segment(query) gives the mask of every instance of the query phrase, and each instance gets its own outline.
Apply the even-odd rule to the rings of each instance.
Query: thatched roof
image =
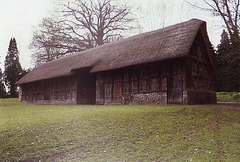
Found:
[[[99,46],[95,48],[87,50],[61,58],[57,60],[46,63],[39,66],[34,69],[20,80],[16,84],[21,84],[45,79],[56,78],[56,77],[72,75],[74,74],[73,70],[85,68],[89,68],[91,73],[96,72],[105,71],[115,69],[117,69],[129,66],[147,63],[159,61],[181,57],[188,55],[193,42],[198,32],[201,31],[205,38],[209,49],[211,49],[207,51],[212,51],[210,42],[209,41],[206,30],[206,23],[203,21],[197,19],[193,19],[186,22],[181,23],[161,29],[137,35],[129,38],[114,42]],[[215,65],[215,59],[210,59],[214,67]],[[213,53],[208,54],[212,55]],[[213,58],[213,56],[209,56]]]

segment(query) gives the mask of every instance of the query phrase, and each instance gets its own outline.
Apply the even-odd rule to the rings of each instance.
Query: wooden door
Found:
[[[182,104],[183,102],[182,81],[182,76],[180,75],[174,75],[172,76],[167,78],[167,103],[170,104]]]
[[[113,90],[113,101],[116,103],[121,103],[122,101],[122,86],[121,81],[114,81]]]
[[[174,78],[174,104],[183,104],[183,86],[182,75],[175,75]]]

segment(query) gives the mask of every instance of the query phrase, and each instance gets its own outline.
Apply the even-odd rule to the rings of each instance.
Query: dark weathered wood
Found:
[[[77,81],[76,77],[62,77],[60,78],[52,79],[29,83],[27,84],[22,84],[21,88],[22,90],[21,102],[38,102],[44,104],[65,104],[63,103],[70,104],[76,104],[77,100]]]
[[[95,74],[91,74],[87,71],[88,72],[83,72],[76,75],[78,75],[77,96],[77,103],[80,104],[95,104],[96,100],[96,79]]]
[[[97,99],[99,103],[104,104],[125,104],[132,103],[136,104],[140,103],[145,104],[153,103],[151,104],[160,104],[157,98],[161,98],[161,103],[166,105],[166,101],[169,99],[168,103],[183,103],[183,81],[182,77],[184,73],[184,69],[180,59],[175,59],[175,60],[135,66],[130,67],[120,70],[111,71],[99,74],[98,75],[96,82],[98,88],[96,92],[99,96]],[[172,88],[168,87],[170,78],[172,78]],[[100,84],[104,87],[105,88],[100,88]],[[100,98],[100,94],[105,95]],[[104,89],[104,94],[102,90],[100,89]],[[169,98],[166,96],[173,96]],[[158,93],[158,95],[152,95]]]
[[[96,71],[92,73],[91,67],[71,70],[71,76],[62,77],[22,84],[20,90],[20,101],[60,104],[64,103],[77,104],[191,104],[212,103],[216,103],[216,95],[214,91],[214,82],[213,73],[216,65],[212,63],[213,59],[211,55],[202,34],[199,31],[188,54],[180,57],[174,57],[170,59],[166,56],[168,59],[147,63],[134,64],[114,69],[108,69],[105,71]]]
[[[187,79],[186,77],[187,84],[187,88],[190,89],[206,90],[213,91],[214,89],[214,87],[212,83],[214,78],[213,77],[213,68],[211,65],[210,60],[206,51],[206,47],[205,46],[201,40],[200,34],[197,35],[199,35],[193,43],[190,53],[190,55],[186,60],[186,69]]]

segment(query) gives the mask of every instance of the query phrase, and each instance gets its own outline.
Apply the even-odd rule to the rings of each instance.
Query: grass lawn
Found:
[[[217,101],[220,102],[240,102],[240,92],[217,92]]]
[[[216,161],[240,161],[240,111],[225,109],[215,108],[215,106],[188,106],[184,105],[180,106],[175,105],[161,106],[85,106],[82,105],[54,106],[24,104],[18,103],[16,99],[2,99],[0,102],[0,159],[3,161],[63,161]]]

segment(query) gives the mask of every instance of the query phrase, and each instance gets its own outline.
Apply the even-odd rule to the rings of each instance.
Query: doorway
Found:
[[[95,104],[96,100],[96,78],[94,74],[90,74],[86,72],[87,73],[81,73],[78,78],[78,83],[77,88],[78,86],[77,93],[77,103],[80,104]]]
[[[180,75],[173,75],[167,78],[167,104],[182,104],[183,102],[183,93],[182,80],[182,76]]]

